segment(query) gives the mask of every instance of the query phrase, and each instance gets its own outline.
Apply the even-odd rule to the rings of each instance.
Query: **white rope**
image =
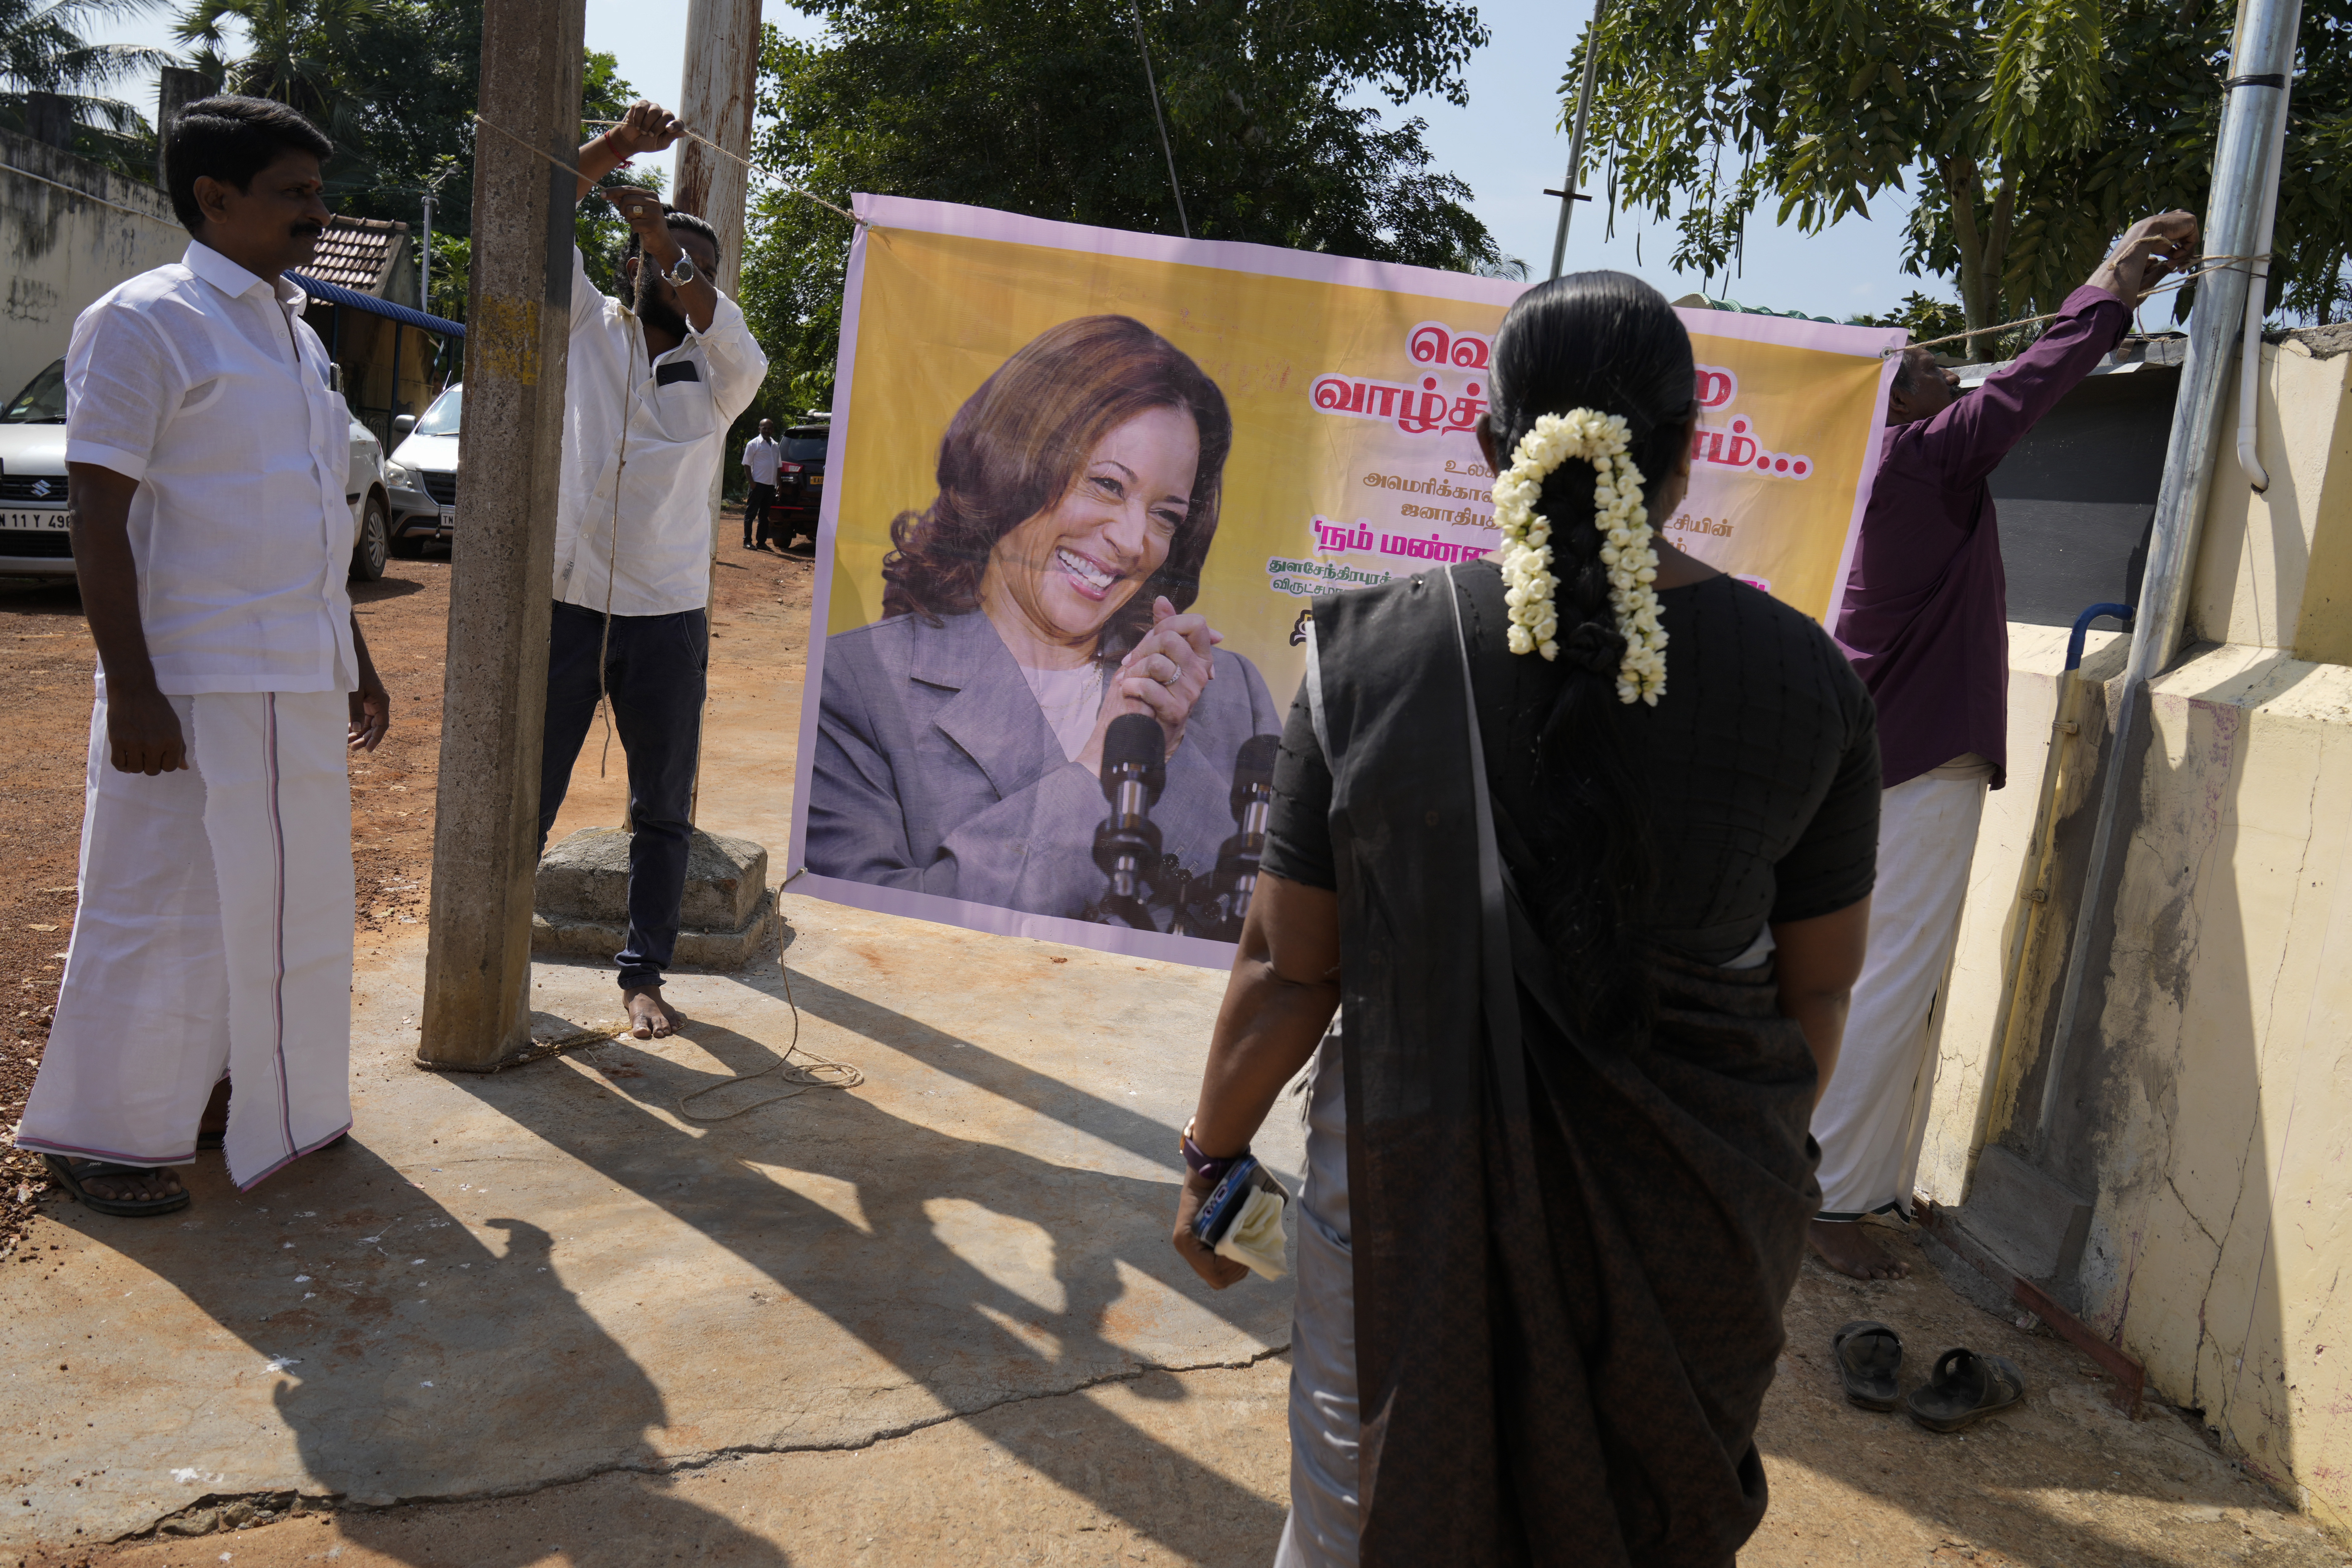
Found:
[[[2139,305],[2155,296],[2179,289],[2206,273],[2271,259],[2267,252],[2261,255],[2207,257],[2167,281],[2138,293],[2130,303],[2136,312]],[[1962,331],[1906,345],[1906,350],[1882,350],[1882,359],[1914,348],[1930,348],[1947,343],[1997,334],[2016,328],[2056,320],[2067,312],[2060,310]]]
[[[473,117],[477,123],[499,134],[559,169],[573,174],[575,178],[583,177],[576,165],[558,158],[477,113]],[[866,220],[803,188],[783,186],[776,194],[800,197],[821,206],[862,228],[872,227]],[[753,167],[750,161],[681,126],[682,134],[742,164],[748,172]],[[624,122],[606,121],[583,121],[583,124],[608,128]]]
[[[706,1124],[729,1121],[769,1105],[797,1097],[815,1088],[853,1089],[866,1081],[861,1069],[800,1050],[801,1016],[792,994],[789,968],[779,959],[779,966],[793,1019],[793,1037],[782,1056],[770,1067],[709,1085],[678,1099],[676,1112],[685,1121]],[[738,1109],[715,1115],[700,1115],[687,1109],[693,1101],[716,1091],[781,1072],[796,1087]],[[807,1066],[796,1065],[793,1059],[796,1054],[805,1058]]]

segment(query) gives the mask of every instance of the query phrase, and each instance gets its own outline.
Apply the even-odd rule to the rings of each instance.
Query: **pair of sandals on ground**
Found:
[[[1964,1347],[1946,1350],[1937,1359],[1927,1382],[1902,1398],[1897,1381],[1903,1352],[1901,1338],[1891,1327],[1874,1321],[1853,1321],[1842,1325],[1832,1335],[1832,1349],[1844,1393],[1852,1404],[1869,1410],[1893,1412],[1901,1402],[1916,1423],[1935,1433],[1953,1433],[2021,1402],[2024,1390],[2021,1372],[2011,1359],[1996,1355],[1983,1355]]]

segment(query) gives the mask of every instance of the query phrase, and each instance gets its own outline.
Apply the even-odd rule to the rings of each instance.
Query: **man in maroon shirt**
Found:
[[[2199,225],[2186,211],[2142,219],[2028,350],[1968,395],[1926,349],[1907,349],[1893,386],[1879,468],[1847,584],[1837,636],[1876,701],[1885,791],[1866,965],[1853,990],[1843,1050],[1813,1115],[1823,1205],[1811,1228],[1811,1247],[1829,1266],[1855,1278],[1897,1278],[1908,1269],[1860,1234],[1859,1218],[1907,1207],[1932,1078],[1927,1050],[1931,1007],[1953,952],[1985,792],[2004,783],[2008,663],[2005,582],[1989,476],[2008,452],[2121,341],[2138,297],[2194,247]]]

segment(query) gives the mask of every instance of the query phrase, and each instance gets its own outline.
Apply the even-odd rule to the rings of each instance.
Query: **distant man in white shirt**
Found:
[[[751,484],[744,509],[744,549],[757,548],[768,536],[767,513],[773,501],[783,448],[775,437],[774,420],[764,416],[759,423],[757,437],[746,446],[742,464],[750,473]]]
[[[615,962],[635,1037],[668,1036],[676,1026],[660,990],[676,942],[692,829],[690,808],[705,690],[713,521],[709,504],[730,425],[757,393],[768,365],[737,304],[714,289],[718,237],[703,218],[669,210],[650,192],[607,190],[634,233],[623,269],[629,303],[599,294],[575,255],[562,468],[559,494],[541,805],[541,847],[555,820],[602,694],[627,758],[631,835],[627,936]],[[678,122],[659,106],[639,100],[618,123],[579,149],[580,195],[634,153],[667,149],[680,132]]]
[[[376,748],[391,711],[347,596],[355,531],[345,494],[349,411],[330,385],[326,350],[301,318],[306,295],[280,274],[310,262],[326,221],[320,169],[332,144],[294,110],[266,100],[225,96],[187,105],[164,150],[174,211],[194,238],[183,258],[122,283],[79,315],[67,358],[67,457],[79,586],[100,660],[89,743],[78,913],[48,1045],[16,1141],[45,1153],[58,1181],[96,1211],[132,1216],[172,1213],[190,1201],[177,1173],[210,1133],[222,1132],[230,1177],[245,1188],[346,1132],[353,897],[346,747]]]

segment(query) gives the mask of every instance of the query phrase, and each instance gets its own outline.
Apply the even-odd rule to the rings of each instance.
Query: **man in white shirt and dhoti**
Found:
[[[48,1044],[17,1133],[17,1146],[43,1152],[58,1183],[95,1210],[133,1215],[170,1213],[190,1201],[176,1173],[223,1120],[228,1173],[245,1188],[346,1132],[353,911],[347,747],[375,748],[390,712],[345,587],[355,532],[345,494],[349,411],[330,384],[326,350],[302,319],[305,293],[280,275],[310,260],[329,214],[320,197],[329,141],[290,108],[258,99],[217,98],[189,104],[169,133],[164,168],[174,211],[194,238],[183,258],[121,284],[77,319],[67,361],[68,448],[74,557],[100,664],[89,753],[79,908]]]
[[[668,1036],[676,1025],[660,990],[677,942],[692,828],[691,807],[706,683],[714,496],[729,426],[757,393],[768,366],[736,303],[716,290],[717,235],[701,217],[669,210],[652,193],[621,185],[606,190],[634,234],[623,270],[629,303],[599,294],[575,255],[562,465],[559,489],[541,807],[542,848],[601,700],[627,756],[631,842],[626,937],[615,961],[635,1037]],[[643,100],[578,153],[579,195],[635,153],[663,150],[681,132],[675,118]]]

